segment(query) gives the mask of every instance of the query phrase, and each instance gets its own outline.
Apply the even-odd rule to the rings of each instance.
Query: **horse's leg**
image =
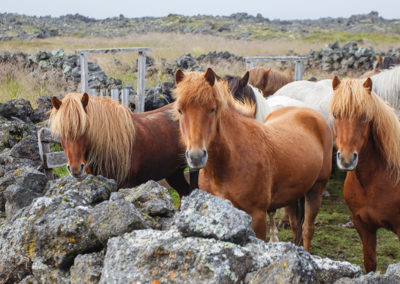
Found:
[[[266,211],[256,209],[252,212],[251,217],[252,215],[252,227],[256,235],[256,237],[264,241],[266,240]]]
[[[279,242],[278,234],[278,230],[275,221],[275,216],[276,212],[275,210],[273,211],[268,211],[269,218],[270,222],[269,221],[270,237],[270,242]]]
[[[289,223],[292,230],[293,236],[293,243],[295,240],[296,234],[298,229],[298,225],[297,214],[296,215],[297,209],[297,201],[285,207],[285,211],[287,214],[289,218]]]
[[[373,226],[369,226],[361,221],[359,217],[353,215],[353,222],[356,229],[362,241],[363,247],[364,261],[364,265],[367,273],[371,271],[376,271],[376,234],[377,228]]]
[[[314,221],[317,215],[321,205],[322,199],[322,192],[328,180],[322,180],[316,182],[312,187],[306,194],[305,199],[305,212],[302,236],[303,236],[304,247],[308,252],[310,249],[310,245],[314,232],[315,228]]]
[[[184,169],[182,168],[174,172],[173,174],[166,178],[166,180],[170,186],[177,190],[178,193],[181,199],[184,196],[189,195],[191,191],[189,185],[186,180],[184,176]]]
[[[280,219],[280,221],[279,221],[277,226],[280,228],[287,228],[289,225],[289,217],[285,207],[283,210],[284,210],[284,214]]]

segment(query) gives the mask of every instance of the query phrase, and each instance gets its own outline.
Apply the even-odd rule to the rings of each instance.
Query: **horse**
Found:
[[[330,111],[334,117],[334,128],[337,151],[337,164],[340,169],[348,171],[344,183],[343,195],[347,205],[351,211],[354,225],[362,241],[365,268],[368,273],[376,269],[376,232],[378,228],[384,228],[390,230],[396,234],[400,241],[400,124],[393,109],[382,100],[373,90],[373,81],[368,77],[364,82],[359,79],[345,79],[341,81],[335,76],[332,82],[334,93],[330,106]]]
[[[279,89],[283,86],[293,81],[293,72],[288,73],[284,73],[270,68],[266,69],[261,67],[256,67],[249,70],[250,74],[249,79],[249,83],[253,86],[261,90],[264,96],[265,97],[269,96],[275,93]]]
[[[281,96],[290,98],[293,100],[288,100],[286,106],[292,105],[297,107],[300,101],[305,106],[313,109],[322,114],[328,123],[333,133],[333,118],[328,110],[333,91],[331,85],[331,79],[314,82],[304,80],[300,81],[295,81],[288,84],[284,86],[280,89],[272,96],[267,98],[267,100],[272,106],[274,100],[278,100]]]
[[[59,137],[67,159],[67,169],[72,176],[79,178],[87,173],[91,173],[115,179],[119,187],[129,187],[138,185],[151,179],[158,180],[165,178],[169,184],[177,190],[180,196],[188,195],[191,191],[184,177],[183,172],[186,166],[184,155],[184,149],[180,142],[179,125],[172,115],[174,108],[173,103],[156,110],[137,114],[132,113],[129,108],[110,98],[89,97],[88,94],[69,93],[61,101],[56,97],[51,97],[52,107],[49,123],[53,136]]]
[[[378,74],[371,76],[373,91],[380,97],[384,100],[392,107],[395,109],[398,115],[400,112],[400,65],[387,70],[384,70]]]
[[[252,226],[258,239],[266,240],[266,211],[286,206],[291,210],[301,197],[305,195],[305,218],[302,228],[305,249],[309,250],[314,230],[314,221],[321,204],[321,194],[331,174],[332,134],[324,118],[312,109],[291,107],[281,109],[270,114],[263,125],[253,118],[253,109],[247,104],[241,104],[233,99],[225,83],[216,80],[214,71],[209,67],[206,72],[190,72],[185,74],[180,69],[175,72],[176,91],[174,95],[176,99],[175,114],[179,121],[182,140],[186,147],[185,157],[190,167],[200,169],[199,178],[199,188],[219,197],[229,199],[235,207],[245,211],[252,216]],[[294,237],[298,229],[295,211],[289,210],[290,221]]]
[[[376,63],[373,70],[368,71],[361,75],[360,78],[367,78],[380,72],[387,69],[390,69],[396,65],[400,64],[400,57],[390,56],[384,56],[383,59],[380,55],[376,55],[377,62]]]

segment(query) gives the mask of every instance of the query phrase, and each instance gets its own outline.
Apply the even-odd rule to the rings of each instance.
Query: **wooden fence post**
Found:
[[[80,54],[81,75],[81,92],[83,93],[88,92],[88,59],[87,54],[88,53],[84,52]]]
[[[146,57],[146,53],[143,51],[139,51],[138,64],[138,77],[137,92],[137,96],[135,101],[136,109],[135,107],[135,112],[144,112],[145,92],[145,77]]]

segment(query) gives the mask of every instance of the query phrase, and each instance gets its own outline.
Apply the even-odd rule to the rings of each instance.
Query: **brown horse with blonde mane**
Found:
[[[266,240],[266,211],[286,206],[293,209],[299,199],[305,196],[306,208],[302,234],[305,248],[309,250],[314,230],[314,221],[321,204],[321,193],[330,176],[331,168],[332,138],[330,129],[324,118],[312,109],[291,107],[278,110],[269,116],[264,125],[252,118],[253,106],[240,103],[231,96],[226,83],[216,80],[213,70],[209,68],[206,73],[197,72],[183,73],[180,69],[175,73],[176,89],[176,114],[179,119],[182,139],[186,147],[186,159],[190,167],[200,169],[199,180],[199,188],[218,196],[229,199],[236,207],[252,215],[252,226],[258,238]],[[294,236],[297,230],[296,210],[289,210],[290,221]]]
[[[158,180],[165,178],[170,185],[176,189],[181,196],[190,193],[189,186],[183,175],[183,171],[186,166],[184,155],[184,149],[180,143],[179,124],[172,116],[173,104],[168,105],[156,110],[137,114],[132,113],[127,107],[110,98],[90,97],[86,94],[70,93],[60,100],[53,96],[52,101],[53,107],[50,117],[50,127],[54,136],[59,137],[67,158],[68,163],[67,168],[71,175],[75,177],[80,177],[86,173],[92,173],[115,179],[120,187],[126,187],[138,185],[151,179]]]
[[[279,89],[285,85],[293,81],[293,72],[287,73],[282,72],[268,68],[266,69],[262,67],[256,67],[249,70],[249,78],[248,82],[253,86],[261,90],[265,98],[266,97],[272,95]]]
[[[400,123],[393,110],[378,96],[372,91],[372,82],[369,77],[363,82],[358,79],[345,79],[341,81],[335,76],[332,81],[334,93],[330,106],[330,110],[334,117],[334,129],[336,146],[338,150],[337,155],[337,163],[339,168],[348,171],[345,181],[343,195],[348,207],[351,211],[354,225],[361,238],[363,246],[365,270],[368,272],[376,269],[376,232],[378,228],[385,228],[392,231],[400,238]]]

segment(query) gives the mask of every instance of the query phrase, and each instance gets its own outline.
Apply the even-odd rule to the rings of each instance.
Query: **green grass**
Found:
[[[364,42],[368,42],[373,44],[386,43],[392,44],[400,42],[400,36],[397,34],[373,33],[360,33],[338,32],[333,32],[317,31],[319,32],[314,32],[304,36],[303,40],[312,42],[316,41],[323,42],[330,42],[337,41],[341,43],[344,43],[348,41],[354,41],[363,43]]]
[[[319,213],[315,222],[316,225],[313,239],[311,243],[311,253],[324,257],[328,257],[335,260],[346,261],[359,265],[364,269],[363,260],[362,244],[359,236],[355,229],[342,227],[341,225],[351,220],[351,213],[344,201],[342,191],[343,189],[344,173],[337,170],[329,182],[327,188],[331,195],[329,198],[324,199]],[[389,264],[395,263],[400,260],[400,248],[397,236],[391,232],[380,228],[377,235],[377,271],[385,272]],[[280,228],[278,233],[280,241],[292,241],[292,236],[291,229],[284,229]]]

